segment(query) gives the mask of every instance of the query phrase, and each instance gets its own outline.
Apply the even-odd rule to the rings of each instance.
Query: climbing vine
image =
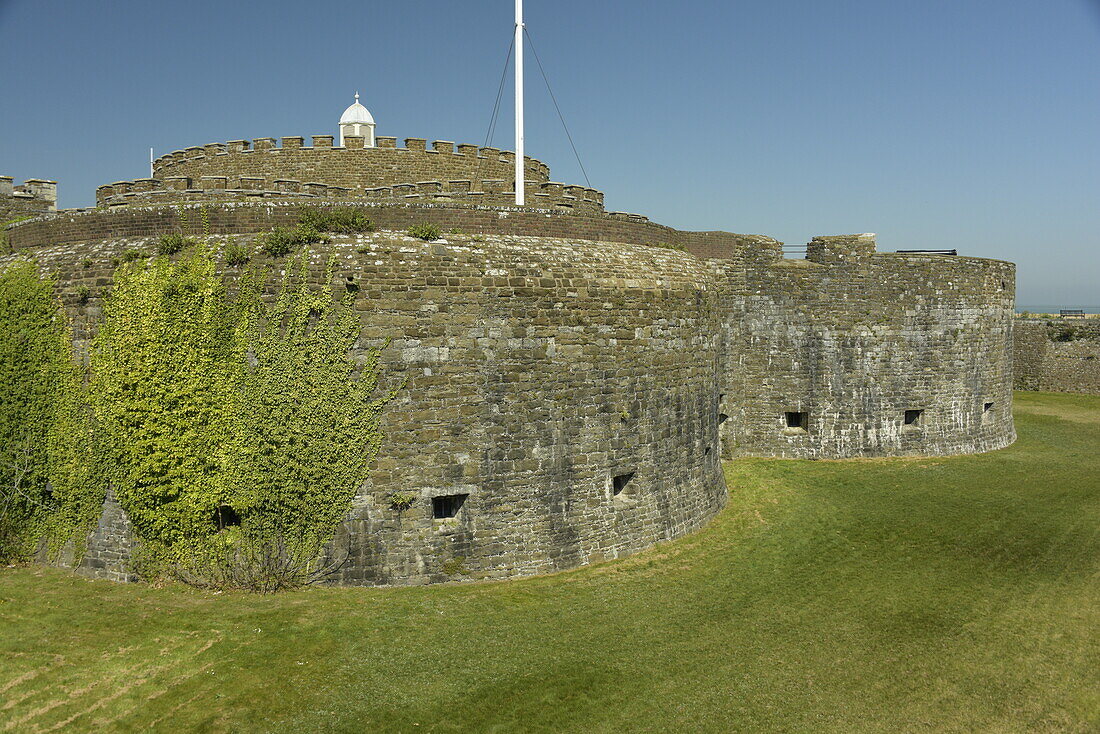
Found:
[[[393,393],[378,393],[379,351],[369,351],[359,360],[350,359],[359,335],[359,320],[349,296],[338,299],[327,289],[312,288],[306,261],[288,269],[273,299],[262,299],[265,274],[256,268],[246,273],[231,294],[215,271],[212,254],[200,246],[193,255],[175,264],[162,257],[146,267],[135,263],[118,272],[114,289],[104,303],[102,323],[93,350],[94,395],[104,454],[120,504],[128,512],[142,546],[142,569],[146,575],[177,574],[190,580],[227,576],[225,569],[204,566],[255,554],[255,547],[277,548],[290,565],[313,564],[348,508],[381,444],[380,415]],[[331,282],[331,265],[324,280]]]
[[[91,346],[89,368],[72,356],[72,330],[52,280],[40,276],[34,262],[19,262],[0,271],[0,559],[26,558],[43,548],[54,555],[69,547],[78,559],[99,515],[109,484],[133,524],[140,551],[135,570],[148,577],[170,575],[204,585],[243,585],[270,591],[319,574],[333,562],[320,555],[348,509],[381,443],[380,418],[394,391],[379,391],[379,350],[358,349],[359,321],[350,292],[315,285],[332,282],[333,265],[312,271],[306,258],[291,262],[281,279],[269,284],[270,271],[255,267],[242,273],[231,292],[215,269],[214,246],[200,241],[176,263],[168,257],[122,261],[109,294],[103,299],[100,326]]]
[[[104,485],[98,476],[84,367],[72,357],[71,327],[56,294],[56,283],[40,276],[34,263],[25,261],[10,265],[0,273],[0,560],[27,558],[43,540],[53,556],[71,539],[79,556],[88,529],[94,525],[103,501]]]
[[[223,374],[230,359],[233,325],[224,287],[208,257],[196,256],[174,263],[163,257],[146,266],[133,262],[117,270],[113,289],[104,301],[102,320],[92,348],[93,395],[106,466],[118,500],[127,511],[140,537],[169,545],[203,533],[221,496],[218,482],[225,460],[220,449],[227,437],[226,386]]]
[[[310,542],[323,542],[347,511],[357,488],[365,480],[367,469],[380,448],[380,414],[393,393],[378,394],[379,350],[368,351],[359,362],[348,358],[359,337],[359,320],[350,293],[335,301],[331,293],[310,288],[308,267],[303,259],[296,274],[284,276],[278,296],[273,304],[265,305],[254,290],[245,289],[236,333],[234,367],[230,372],[231,451],[230,483],[256,523],[283,533],[291,528]],[[326,283],[332,280],[331,263],[323,275]]]

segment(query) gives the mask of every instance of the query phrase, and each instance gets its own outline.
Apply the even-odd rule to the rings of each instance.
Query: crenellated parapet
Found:
[[[205,176],[197,180],[181,176],[164,179],[146,178],[129,181],[120,181],[98,187],[96,191],[97,207],[107,207],[193,201],[223,202],[228,201],[248,201],[260,199],[335,199],[352,198],[351,189],[286,179],[269,180],[256,177],[245,177]]]
[[[450,202],[494,206],[509,206],[514,204],[515,193],[513,182],[509,180],[483,179],[480,188],[471,180],[425,181],[365,189],[361,194],[363,198],[373,201],[395,200],[409,202],[445,203]],[[525,208],[552,209],[575,213],[590,214],[602,214],[604,195],[598,190],[586,187],[550,182],[526,181]]]
[[[5,222],[9,220],[25,216],[31,216],[56,210],[57,192],[57,185],[55,181],[40,179],[28,179],[23,184],[15,185],[11,176],[0,176],[0,222]]]
[[[470,180],[424,181],[363,189],[358,189],[283,178],[269,179],[251,176],[206,176],[196,179],[186,176],[161,178],[147,178],[118,182],[98,187],[96,193],[97,205],[109,207],[180,201],[241,201],[286,198],[386,201],[445,203],[454,202],[479,205],[506,206],[514,204],[514,187],[511,181],[483,179],[476,183]],[[550,209],[582,214],[603,214],[603,193],[592,188],[551,182],[527,181],[526,206],[531,208]],[[645,222],[645,216],[614,213],[614,217]]]
[[[820,236],[812,238],[806,249],[806,260],[819,263],[841,262],[845,260],[874,254],[876,250],[875,237],[873,233],[832,236]]]
[[[335,146],[333,135],[313,135],[307,145],[304,137],[262,138],[215,143],[178,150],[155,159],[153,174],[158,179],[181,177],[199,180],[206,176],[238,178],[282,179],[317,182],[325,185],[360,190],[418,181],[471,181],[474,190],[482,190],[482,181],[507,180],[514,177],[515,153],[495,148],[437,140],[432,142],[418,138],[406,138],[401,148],[394,137],[376,136],[376,147],[365,147],[364,137],[345,136],[344,146]],[[525,156],[525,180],[536,183],[549,182],[550,171],[546,163]]]

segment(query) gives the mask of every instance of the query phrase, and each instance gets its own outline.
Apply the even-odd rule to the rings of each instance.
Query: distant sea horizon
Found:
[[[1015,308],[1016,313],[1021,313],[1025,311],[1032,313],[1047,313],[1058,314],[1061,309],[1074,309],[1081,310],[1087,314],[1100,314],[1100,306],[1085,306],[1068,304],[1064,305],[1025,305],[1017,304]]]

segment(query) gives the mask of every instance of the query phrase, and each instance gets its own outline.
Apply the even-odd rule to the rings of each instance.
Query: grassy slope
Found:
[[[67,722],[72,729],[146,730],[154,721],[167,730],[623,731],[627,730],[1086,731],[1100,726],[1100,398],[1026,393],[1017,395],[1018,444],[1001,452],[949,459],[824,462],[753,460],[728,464],[732,504],[705,531],[632,558],[560,575],[500,584],[407,589],[321,589],[269,598],[89,582],[57,570],[0,570],[0,730],[31,731]]]

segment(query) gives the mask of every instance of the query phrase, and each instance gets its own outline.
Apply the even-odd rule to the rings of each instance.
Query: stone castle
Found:
[[[58,277],[80,351],[96,328],[100,300],[120,255],[179,228],[183,211],[192,230],[246,243],[273,226],[292,223],[301,204],[365,209],[378,231],[311,246],[313,257],[337,262],[332,287],[354,289],[364,349],[384,344],[383,371],[405,385],[384,415],[384,447],[331,544],[332,555],[348,555],[336,582],[364,585],[512,577],[564,569],[628,554],[702,527],[724,504],[728,494],[720,459],[751,456],[828,459],[965,454],[1001,448],[1016,438],[1011,415],[1013,264],[936,252],[878,253],[873,234],[814,237],[800,260],[784,257],[782,243],[767,236],[675,230],[634,214],[606,211],[601,191],[552,181],[548,165],[525,158],[527,206],[513,205],[513,153],[494,148],[376,135],[374,119],[357,100],[340,120],[339,136],[260,138],[186,148],[156,159],[151,176],[99,187],[96,208],[54,211],[55,188],[45,180],[3,190],[6,213],[38,215],[7,226],[8,260],[29,255]],[[125,513],[110,496],[81,566],[97,575],[124,579],[132,534]],[[404,235],[409,226],[431,222],[447,235],[430,243]],[[413,506],[399,513],[385,499],[398,489],[415,494]]]

